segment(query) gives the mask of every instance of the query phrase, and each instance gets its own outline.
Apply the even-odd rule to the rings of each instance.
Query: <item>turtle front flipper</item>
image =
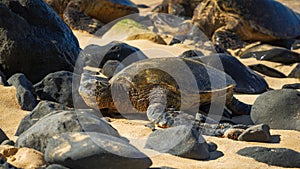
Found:
[[[158,87],[151,90],[149,96],[149,105],[147,109],[147,116],[150,121],[155,123],[156,124],[160,127],[165,128],[172,126],[173,122],[174,124],[174,120],[171,116],[167,111],[166,107],[167,101],[166,90],[163,89],[159,87]]]
[[[225,27],[220,27],[222,28],[217,29],[214,33],[212,37],[212,40],[214,44],[222,48],[223,49],[233,49],[233,50],[245,47],[248,44],[242,40],[234,31],[226,29]]]
[[[232,102],[230,102],[226,105],[228,109],[230,109],[231,110],[233,115],[235,116],[236,115],[249,115],[251,111],[251,108],[252,106],[239,101],[239,100],[234,97],[233,97],[231,101]]]
[[[80,1],[70,1],[65,10],[63,14],[64,21],[73,29],[77,30],[81,30],[85,31],[89,33],[94,33],[104,25],[103,23],[98,20],[94,19],[91,17],[85,14],[80,8]]]

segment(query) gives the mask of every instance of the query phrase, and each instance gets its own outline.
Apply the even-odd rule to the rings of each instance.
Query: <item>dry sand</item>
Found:
[[[202,161],[181,158],[167,154],[163,154],[151,156],[153,163],[153,167],[158,167],[165,166],[175,168],[235,168],[237,169],[242,168],[246,169],[247,168],[251,169],[258,168],[281,168],[279,167],[271,166],[261,162],[258,162],[253,159],[241,156],[236,153],[240,149],[251,146],[273,147],[288,148],[300,152],[300,132],[284,130],[271,130],[271,134],[276,135],[280,135],[281,142],[272,144],[249,142],[244,142],[231,140],[224,138],[206,137],[207,141],[212,141],[218,145],[218,151],[222,152],[224,155],[214,160]],[[16,91],[14,87],[8,87],[0,86],[0,128],[7,134],[9,138],[15,140],[16,138],[14,134],[22,118],[29,112],[21,110],[17,103],[16,96]],[[134,144],[146,138],[151,132],[148,128],[144,127],[145,121],[118,119],[113,119],[112,125],[120,132],[120,134],[129,138],[133,138],[138,139],[132,142]],[[146,41],[130,41],[129,44],[139,48],[151,57],[155,57],[156,55],[155,51],[161,54],[161,52],[166,52],[166,54],[177,55],[186,50],[186,48],[174,47],[170,47],[159,45]],[[288,78],[282,79],[265,77],[271,88],[278,89],[284,84],[300,82],[300,79],[292,79]],[[86,33],[75,31],[74,32],[79,40],[81,48],[84,48],[91,40],[92,36]],[[286,74],[290,72],[294,66],[279,66],[274,63],[263,62],[269,66],[274,67]],[[258,95],[244,95],[238,94],[237,97],[244,102],[252,104],[254,102]],[[160,0],[150,1],[132,0],[138,4],[145,4],[152,7],[159,4]],[[247,65],[257,63],[256,59],[248,59],[241,61]],[[150,8],[146,9],[142,11],[150,11]]]

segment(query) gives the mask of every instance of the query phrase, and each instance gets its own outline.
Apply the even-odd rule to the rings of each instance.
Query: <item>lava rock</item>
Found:
[[[133,19],[127,18],[126,19],[122,19],[113,25],[109,30],[105,31],[105,32],[102,37],[105,39],[109,38],[109,39],[118,41],[127,40],[140,40],[138,39],[148,40],[155,43],[159,44],[166,45],[166,43],[161,36],[148,29],[146,25],[140,24],[142,23]]]
[[[270,142],[271,139],[270,130],[269,126],[265,124],[262,124],[258,125],[252,126],[245,130],[238,138],[239,141],[259,142]]]
[[[300,89],[300,83],[296,83],[292,84],[286,84],[282,86],[282,89]]]
[[[0,129],[0,143],[2,143],[4,141],[9,139],[2,129]]]
[[[8,77],[9,77],[16,73],[23,73],[31,82],[35,83],[39,81],[48,74],[60,70],[66,70],[73,71],[74,66],[80,50],[78,41],[71,30],[57,14],[42,0],[19,0],[17,1],[1,1],[0,4],[0,26],[1,30],[0,35],[0,46],[2,46],[0,50],[0,70]]]
[[[134,147],[127,142],[119,138],[100,133],[90,132],[76,132],[72,133],[64,133],[57,136],[51,139],[45,151],[45,158],[48,163],[54,163],[63,165],[73,169],[96,169],[100,167],[103,168],[110,168],[139,169],[148,168],[152,163],[150,159],[144,154]]]
[[[300,166],[300,153],[290,149],[284,148],[276,148],[258,147],[247,147],[242,149],[237,152],[240,155],[253,158],[257,161],[265,163],[269,165],[279,166],[282,167],[299,168]]]
[[[17,73],[10,77],[7,82],[8,82],[9,85],[13,85],[16,89],[17,93],[16,95],[18,102],[18,103],[21,107],[22,110],[26,110],[30,111],[34,109],[34,108],[38,103],[36,95],[34,91],[32,83],[27,79],[25,75],[21,73]]]
[[[102,68],[105,63],[109,60],[116,60],[120,62],[125,66],[127,66],[132,63],[140,60],[147,59],[147,56],[137,48],[134,47],[122,42],[116,41],[114,41],[104,46],[92,45],[90,45],[84,48],[84,49],[80,54],[79,60],[80,58],[82,63],[81,67],[88,66],[93,67],[97,67]],[[75,72],[78,73],[83,73],[81,72]]]
[[[59,103],[70,107],[74,107],[73,97],[75,99],[77,99],[75,104],[81,104],[85,102],[81,99],[77,89],[76,91],[75,82],[75,80],[79,81],[80,78],[81,77],[68,71],[59,71],[57,72],[51,73],[46,76],[43,80],[36,84],[34,86],[35,91],[41,100],[47,100]],[[81,108],[82,106],[81,107],[77,105],[76,109],[77,108]],[[73,82],[73,78],[74,80],[74,86],[72,86]],[[84,109],[88,106],[83,106]]]
[[[15,135],[18,136],[28,129],[43,117],[48,114],[53,112],[57,110],[73,110],[73,109],[58,103],[47,101],[41,101],[34,109],[33,111],[25,116],[20,123],[16,132]]]
[[[280,72],[275,69],[274,69],[262,64],[255,64],[253,65],[249,65],[248,67],[255,71],[256,71],[270,77],[282,78],[286,78],[286,74],[285,76],[284,74]]]
[[[296,90],[290,89],[282,89],[280,90],[275,90],[267,92],[259,96],[254,103],[252,107],[251,113],[251,117],[252,121],[256,124],[263,124],[261,123],[267,124],[273,129],[279,129],[296,130],[300,131],[300,118],[299,114],[300,106],[300,92]]]
[[[239,60],[232,56],[225,54],[214,54],[214,55],[198,57],[191,58],[193,59],[204,63],[215,68],[225,72],[226,73],[231,76],[236,83],[236,85],[234,89],[236,92],[243,93],[253,94],[257,93],[261,93],[265,92],[268,88],[268,84],[267,83],[262,76],[259,75],[254,72],[239,61]]]
[[[96,132],[103,133],[114,136],[120,137],[117,131],[109,124],[93,114],[84,110],[76,111],[67,111],[53,112],[52,115],[50,114],[41,119],[35,124],[27,130],[20,135],[16,142],[16,146],[21,147],[26,147],[33,148],[39,151],[44,152],[49,140],[50,139],[57,134],[68,132],[83,132],[83,131],[87,132],[91,131]]]
[[[157,130],[150,134],[147,140],[145,148],[151,149],[163,153],[167,153],[178,156],[186,158],[190,158],[194,159],[203,160],[210,158],[209,147],[204,138],[197,131],[190,127],[185,125],[181,125],[163,130]]]
[[[285,48],[276,46],[272,46],[267,44],[261,44],[263,45],[258,45],[251,48],[242,53],[240,57],[243,58],[248,58],[253,57],[257,59],[258,60],[263,60],[280,63],[286,64],[288,64],[286,65],[295,63],[300,62],[300,54],[296,52],[294,52]]]

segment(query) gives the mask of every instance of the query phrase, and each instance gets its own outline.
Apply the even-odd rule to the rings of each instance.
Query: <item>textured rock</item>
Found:
[[[34,109],[34,108],[38,103],[36,95],[34,91],[32,83],[27,79],[25,75],[21,73],[17,73],[10,77],[7,81],[9,85],[13,85],[16,89],[17,93],[16,96],[19,104],[23,110],[28,110],[30,111]]]
[[[259,93],[265,92],[268,88],[268,84],[267,83],[262,76],[259,75],[254,72],[239,61],[239,60],[232,56],[224,54],[213,54],[215,55],[192,58],[194,59],[202,62],[208,65],[225,72],[232,77],[235,82],[236,82],[236,87],[233,89],[237,92],[242,93],[246,93],[250,94]]]
[[[237,152],[240,156],[241,155],[253,158],[257,161],[265,163],[269,165],[271,165],[283,167],[296,168],[300,168],[300,153],[290,149],[282,148],[275,148],[257,147],[247,147],[243,149],[242,149]]]
[[[263,64],[255,64],[251,65],[248,65],[249,68],[260,73],[270,77],[281,78],[286,78],[286,75],[278,71],[277,70],[267,66]]]
[[[35,90],[37,94],[41,100],[47,100],[56,102],[70,107],[74,107],[73,100],[74,96],[77,100],[78,98],[77,102],[80,102],[81,97],[78,93],[78,90],[72,86],[73,78],[76,78],[73,80],[79,79],[81,78],[77,75],[67,71],[59,71],[57,72],[51,73],[46,76],[43,80],[38,83],[34,85]],[[84,103],[83,99],[80,103]]]
[[[282,89],[300,89],[300,83],[296,83],[292,84],[286,84],[282,86]]]
[[[104,134],[92,132],[90,133],[73,132],[75,133],[64,133],[55,137],[50,140],[45,152],[45,158],[47,162],[52,163],[60,164],[68,167],[74,169],[96,169],[100,167],[103,168],[110,168],[139,169],[148,168],[152,163],[150,159],[144,154],[134,147],[127,142],[119,138],[111,136]]]
[[[261,44],[263,45],[258,45],[251,48],[242,53],[240,57],[243,58],[248,58],[253,57],[257,59],[258,60],[263,60],[281,63],[286,64],[291,64],[295,63],[300,62],[300,54],[296,52],[294,52],[285,48],[276,46],[272,46],[267,44]]]
[[[44,159],[44,155],[40,152],[37,151],[33,149],[27,148],[19,148],[11,146],[3,145],[1,145],[0,148],[0,156],[4,157],[8,163],[12,164],[12,165],[17,167],[20,168],[45,168],[46,164],[45,160]]]
[[[20,123],[15,135],[18,136],[28,129],[43,117],[48,114],[54,111],[59,110],[72,110],[72,109],[61,104],[59,104],[54,102],[46,101],[41,101],[34,109],[33,111],[25,116]]]
[[[155,43],[166,45],[166,42],[157,34],[147,29],[147,27],[140,23],[132,19],[123,19],[114,24],[108,31],[107,30],[103,36],[104,39],[107,38],[114,40],[120,41],[125,40],[135,40],[142,39],[151,41]]]
[[[85,110],[79,110],[77,111],[67,111],[53,112],[52,115],[50,114],[41,119],[35,124],[27,130],[20,135],[16,142],[16,146],[21,147],[26,147],[33,148],[39,151],[43,152],[47,145],[49,140],[50,139],[57,134],[68,132],[81,132],[85,131],[87,132],[91,131],[96,132],[103,133],[114,136],[119,137],[118,132],[109,124],[90,112]]]
[[[0,27],[2,31],[0,33],[0,44],[2,47],[0,50],[0,68],[6,76],[8,78],[16,73],[24,73],[28,79],[34,83],[39,81],[48,74],[60,70],[67,70],[72,71],[80,49],[77,40],[70,29],[56,13],[42,0],[21,0],[17,1],[1,1],[0,4]]]
[[[102,68],[105,63],[109,60],[117,60],[121,62],[124,66],[127,66],[132,63],[140,60],[147,59],[147,55],[146,57],[139,49],[129,45],[128,44],[116,41],[114,41],[104,46],[92,45],[90,45],[84,48],[84,50],[80,53],[80,57],[79,58],[82,63],[81,67],[88,66],[93,67],[97,67]],[[79,74],[82,72],[76,72]]]
[[[4,141],[9,139],[2,129],[0,129],[0,144]]]
[[[238,138],[239,141],[262,142],[270,142],[271,137],[270,133],[270,129],[268,125],[264,124],[262,124],[258,125],[252,126],[245,130]]]
[[[209,151],[209,147],[204,138],[195,130],[188,126],[182,125],[183,126],[178,126],[162,130],[157,130],[150,134],[150,135],[147,140],[145,148],[151,149],[163,153],[167,153],[178,156],[188,158],[196,159],[201,160],[208,159],[210,156]]]
[[[263,123],[269,125],[273,129],[283,129],[296,130],[300,131],[300,116],[299,112],[300,108],[300,92],[296,90],[290,89],[283,89],[279,90],[275,90],[267,92],[258,97],[254,103],[252,107],[251,114],[251,118],[254,124],[261,124]]]

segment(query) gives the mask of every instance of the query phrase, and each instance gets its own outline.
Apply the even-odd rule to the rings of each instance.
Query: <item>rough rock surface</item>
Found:
[[[55,137],[49,141],[49,143],[45,151],[45,158],[47,162],[52,163],[60,164],[68,167],[74,169],[96,169],[100,167],[103,168],[114,168],[135,169],[139,169],[148,168],[152,163],[150,159],[144,154],[127,142],[119,138],[100,133],[90,132],[75,132],[71,133],[64,133]]]
[[[21,73],[17,73],[10,77],[7,81],[9,85],[13,85],[16,88],[17,92],[16,96],[19,104],[23,110],[28,110],[30,111],[34,109],[34,108],[38,103],[36,95],[34,91],[33,84],[27,79],[25,75]]]
[[[58,110],[72,110],[72,108],[70,108],[61,104],[49,101],[41,101],[34,109],[34,110],[23,118],[19,125],[15,135],[18,136],[22,133],[28,129],[43,117],[50,113],[55,111]]]
[[[147,140],[145,148],[152,149],[162,153],[167,153],[178,156],[182,157],[195,159],[202,160],[210,158],[209,147],[204,138],[196,131],[190,127],[189,126],[181,125],[183,126],[178,126],[162,130],[157,130],[150,134],[150,135]]]
[[[84,103],[75,87],[75,84],[73,87],[73,77],[75,81],[80,79],[80,76],[79,76],[68,71],[59,71],[57,72],[51,73],[46,76],[43,80],[36,84],[34,86],[35,91],[41,100],[47,100],[59,103],[70,107],[74,107],[74,102],[73,102],[76,98],[76,103],[80,104]]]
[[[87,132],[91,131],[96,132],[103,133],[114,136],[120,137],[117,131],[109,124],[95,115],[87,111],[83,110],[77,111],[69,111],[53,112],[52,115],[50,114],[41,119],[35,124],[27,130],[20,135],[16,142],[16,146],[21,147],[26,147],[33,148],[39,151],[44,152],[49,140],[50,139],[57,134],[68,132],[83,132],[83,131]]]
[[[276,148],[258,147],[247,147],[243,149],[242,149],[237,152],[240,156],[241,155],[253,158],[259,162],[263,162],[270,165],[281,166],[279,167],[299,168],[300,166],[300,153],[290,149],[284,148]]]
[[[264,124],[262,124],[258,125],[252,126],[245,130],[238,138],[239,141],[245,141],[262,142],[270,142],[271,140],[270,129],[268,125]]]
[[[72,71],[80,49],[77,39],[69,28],[57,14],[42,0],[21,0],[17,1],[0,1],[0,29],[0,45],[2,46],[0,50],[0,69],[6,76],[8,78],[16,73],[24,73],[28,79],[34,83],[39,81],[48,74],[60,70],[67,70]]]
[[[262,123],[267,124],[273,129],[281,129],[296,130],[300,131],[300,116],[299,112],[300,108],[300,92],[296,90],[290,89],[282,89],[280,90],[275,90],[267,92],[258,97],[254,103],[252,107],[251,113],[251,117],[252,121],[256,124],[260,124]]]

